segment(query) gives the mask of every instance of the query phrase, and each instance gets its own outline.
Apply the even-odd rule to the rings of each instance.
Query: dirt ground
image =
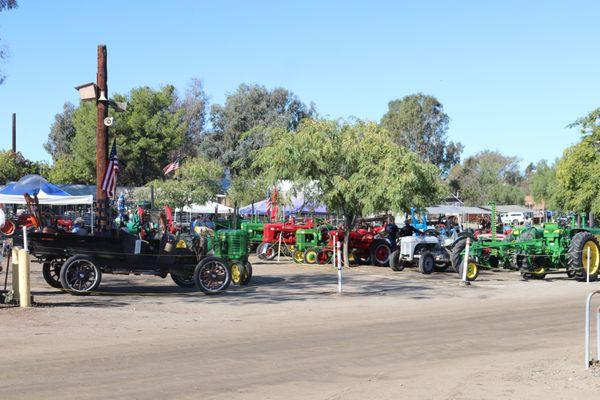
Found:
[[[168,278],[105,275],[98,295],[75,297],[46,286],[37,263],[32,266],[32,286],[37,306],[29,309],[0,307],[0,399],[452,399],[592,399],[600,397],[600,372],[583,370],[584,299],[588,292],[600,288],[600,283],[577,283],[560,275],[541,281],[522,281],[516,272],[483,272],[471,287],[460,287],[454,272],[422,276],[414,270],[395,272],[385,268],[361,266],[344,271],[344,295],[337,295],[336,271],[331,267],[314,267],[253,261],[255,277],[250,287],[234,287],[220,296],[207,296],[177,288]]]

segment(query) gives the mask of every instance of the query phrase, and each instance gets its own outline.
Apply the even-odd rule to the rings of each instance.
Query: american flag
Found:
[[[270,207],[271,213],[271,219],[275,219],[277,218],[278,208],[278,190],[276,186],[273,189],[272,197],[271,202],[271,209]]]
[[[163,174],[166,175],[178,169],[179,169],[181,161],[181,157],[177,157],[174,161],[170,163],[166,166],[163,169]]]
[[[266,204],[266,216],[267,214],[270,218],[272,204],[270,188],[267,189]]]
[[[116,143],[114,139],[109,157],[109,162],[105,174],[102,186],[102,190],[106,193],[109,198],[113,198],[116,192],[117,182],[117,174],[119,171],[119,164],[117,158]]]

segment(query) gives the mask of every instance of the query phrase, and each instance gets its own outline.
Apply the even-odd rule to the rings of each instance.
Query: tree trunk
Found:
[[[350,232],[352,228],[353,221],[354,219],[352,215],[346,215],[344,216],[345,222],[345,230],[343,250],[343,256],[344,266],[350,266],[349,257],[349,250]]]

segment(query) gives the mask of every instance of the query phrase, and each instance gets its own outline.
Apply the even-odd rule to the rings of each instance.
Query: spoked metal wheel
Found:
[[[60,274],[61,268],[64,262],[64,259],[54,259],[50,260],[46,260],[43,264],[42,270],[43,276],[46,282],[52,287],[60,289],[62,288],[60,281]]]
[[[67,260],[62,266],[60,274],[60,282],[63,288],[74,294],[88,294],[97,289],[100,284],[102,274],[100,269],[89,259],[83,256],[74,256]]]
[[[227,262],[217,257],[208,257],[201,261],[197,266],[194,272],[194,280],[197,287],[203,292],[207,294],[215,294],[226,290],[231,282],[231,273],[230,268]]]
[[[173,281],[180,287],[188,289],[190,288],[194,288],[195,286],[193,270],[184,270],[186,271],[171,272],[170,274]]]

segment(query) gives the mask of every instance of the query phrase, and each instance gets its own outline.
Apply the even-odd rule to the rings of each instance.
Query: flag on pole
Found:
[[[180,168],[181,158],[182,157],[177,157],[174,161],[170,163],[166,166],[163,169],[163,173],[165,176],[174,171]]]
[[[111,152],[110,152],[108,165],[103,180],[102,189],[106,194],[108,198],[112,198],[115,196],[117,184],[117,174],[119,171],[119,166],[117,157],[116,144],[116,140],[114,140],[112,145]]]
[[[276,186],[273,189],[271,204],[271,219],[275,219],[277,218],[278,208],[278,190]]]
[[[270,188],[267,189],[266,200],[266,215],[270,217],[272,204],[271,201],[271,193]]]

